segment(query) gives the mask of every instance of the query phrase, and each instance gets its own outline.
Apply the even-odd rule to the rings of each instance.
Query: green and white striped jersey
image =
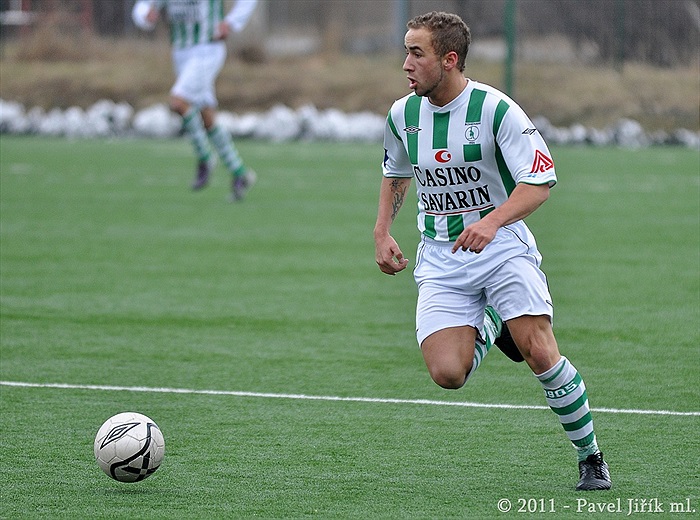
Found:
[[[388,177],[415,177],[418,199],[418,228],[424,236],[440,241],[455,241],[464,228],[505,202],[517,183],[555,185],[556,175],[551,155],[544,140],[523,110],[511,99],[497,89],[470,79],[463,93],[443,107],[432,105],[427,98],[411,94],[395,102],[388,113],[384,139],[385,156],[383,163],[383,176]]]
[[[170,26],[171,43],[176,48],[186,48],[215,41],[219,38],[217,31],[219,25],[222,21],[226,21],[234,31],[240,31],[246,25],[256,6],[258,0],[237,0],[229,13],[225,16],[224,9],[224,0],[154,0],[154,4],[157,9],[165,8]]]

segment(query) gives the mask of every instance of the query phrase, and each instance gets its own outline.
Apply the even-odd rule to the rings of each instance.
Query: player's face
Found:
[[[441,57],[436,54],[433,49],[430,30],[424,28],[408,29],[405,39],[406,58],[402,69],[407,72],[407,77],[409,81],[409,87],[419,96],[427,96],[432,99],[438,93],[443,82],[444,74]]]

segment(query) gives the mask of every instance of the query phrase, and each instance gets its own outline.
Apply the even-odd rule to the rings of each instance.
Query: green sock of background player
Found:
[[[219,126],[215,124],[208,131],[208,136],[222,161],[229,171],[235,176],[241,176],[246,170],[230,135]]]
[[[209,161],[211,156],[211,150],[202,118],[199,110],[194,107],[190,107],[183,117],[183,126],[192,143],[199,162]]]

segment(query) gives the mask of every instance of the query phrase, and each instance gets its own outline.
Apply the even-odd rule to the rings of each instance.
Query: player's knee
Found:
[[[549,316],[525,316],[514,320],[508,324],[511,333],[524,358],[536,374],[545,371],[556,363],[560,357],[557,343],[552,330]]]
[[[170,110],[182,116],[186,114],[189,108],[189,104],[185,101],[175,96],[172,96],[169,101],[169,106]]]
[[[551,337],[543,341],[532,340],[523,342],[524,344],[521,351],[528,364],[535,373],[541,373],[549,369],[561,358],[555,338]],[[520,344],[517,346],[520,348]]]
[[[557,363],[561,357],[561,355],[557,348],[553,348],[549,346],[534,346],[524,355],[526,361],[534,373],[538,374],[547,371]]]
[[[458,389],[465,385],[467,375],[471,369],[471,366],[463,368],[461,367],[429,367],[429,372],[434,382],[441,387],[447,389]]]

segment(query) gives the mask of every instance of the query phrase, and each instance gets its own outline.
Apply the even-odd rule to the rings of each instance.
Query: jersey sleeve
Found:
[[[230,12],[226,15],[225,20],[228,25],[236,32],[240,32],[247,24],[257,4],[257,0],[236,0],[236,1]]]
[[[501,125],[496,134],[496,142],[501,152],[503,159],[515,182],[537,185],[547,184],[551,187],[555,185],[557,181],[555,168],[550,152],[544,139],[526,114],[517,104],[510,106],[503,117]]]
[[[384,157],[382,165],[383,177],[413,177],[413,167],[410,161],[400,134],[397,129],[395,104],[388,113],[384,131]]]

